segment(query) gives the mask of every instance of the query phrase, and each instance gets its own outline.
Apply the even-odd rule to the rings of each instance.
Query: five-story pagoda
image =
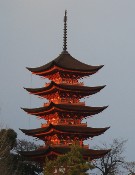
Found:
[[[64,154],[70,150],[70,145],[78,143],[83,149],[82,153],[84,158],[88,160],[89,156],[91,160],[99,158],[107,154],[109,150],[95,150],[89,149],[88,145],[84,145],[83,142],[85,140],[104,133],[109,127],[103,128],[95,128],[87,127],[87,123],[82,123],[82,120],[87,117],[97,114],[103,111],[108,106],[100,107],[95,107],[85,106],[85,102],[80,102],[80,99],[90,95],[92,95],[100,91],[105,86],[90,87],[84,86],[82,82],[78,81],[82,78],[94,74],[104,66],[93,66],[85,64],[72,57],[67,50],[67,16],[65,10],[64,23],[64,37],[63,50],[61,54],[57,58],[50,62],[40,67],[34,68],[26,68],[34,74],[50,79],[50,83],[45,84],[45,87],[33,89],[31,88],[24,88],[32,94],[37,95],[48,100],[48,103],[44,103],[43,107],[31,109],[23,108],[23,110],[29,114],[37,116],[39,118],[43,119],[47,122],[41,125],[41,127],[37,129],[31,129],[27,130],[25,129],[21,129],[22,132],[29,136],[35,137],[44,141],[45,145],[34,151],[25,152],[21,152],[22,155],[36,161],[43,162],[46,156],[50,159],[54,158],[58,155]]]

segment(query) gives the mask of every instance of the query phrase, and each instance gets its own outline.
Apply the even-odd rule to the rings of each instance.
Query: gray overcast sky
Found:
[[[41,121],[37,120],[34,116],[29,116],[19,108],[22,107],[41,107],[44,101],[28,94],[22,87],[42,87],[46,81],[37,76],[31,76],[31,73],[26,70],[25,67],[35,67],[40,66],[50,61],[58,56],[62,52],[63,22],[63,15],[66,8],[68,12],[68,50],[71,55],[81,61],[93,65],[106,65],[98,73],[84,80],[86,84],[90,86],[103,85],[108,85],[101,92],[86,99],[86,105],[95,106],[100,106],[109,105],[108,109],[100,114],[88,119],[88,126],[95,127],[103,127],[112,126],[104,135],[96,137],[89,141],[90,147],[103,141],[110,143],[114,137],[128,139],[126,151],[126,156],[129,161],[135,160],[134,154],[135,142],[134,132],[135,132],[135,86],[135,68],[134,70],[135,62],[135,0],[54,0],[0,0],[0,83],[0,122],[16,130],[20,138],[26,137],[20,132],[18,128],[35,128],[40,126]]]

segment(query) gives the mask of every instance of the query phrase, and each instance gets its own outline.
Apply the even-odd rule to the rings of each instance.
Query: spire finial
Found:
[[[64,23],[64,30],[63,43],[63,51],[66,51],[67,49],[67,10],[65,10]]]

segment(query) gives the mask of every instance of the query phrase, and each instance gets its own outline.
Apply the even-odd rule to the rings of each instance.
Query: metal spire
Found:
[[[63,43],[63,51],[67,51],[67,10],[65,10],[64,23],[64,30]]]

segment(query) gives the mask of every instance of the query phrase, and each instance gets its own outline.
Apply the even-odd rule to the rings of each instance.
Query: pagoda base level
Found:
[[[34,151],[20,152],[20,154],[24,157],[25,157],[29,160],[36,161],[40,163],[43,163],[44,162],[46,157],[51,160],[55,159],[57,156],[65,154],[70,151],[71,148],[67,146],[68,147],[62,147],[56,146],[50,147],[52,146],[45,146],[47,147],[43,147]],[[109,152],[111,151],[109,150],[98,150],[86,149],[82,149],[82,154],[84,159],[88,160],[92,160],[100,158],[104,156]]]

